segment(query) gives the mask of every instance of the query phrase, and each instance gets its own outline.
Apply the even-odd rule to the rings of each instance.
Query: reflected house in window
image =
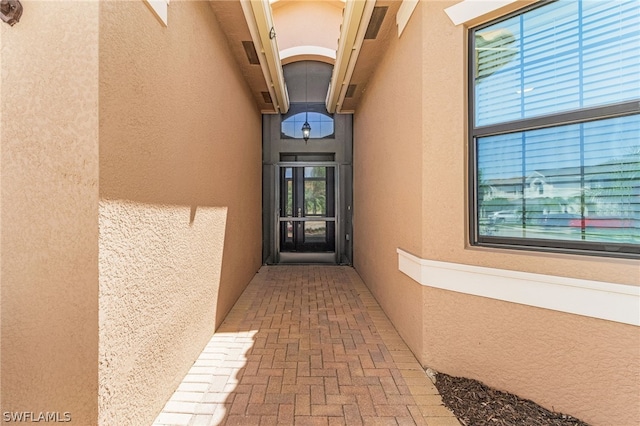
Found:
[[[490,180],[486,182],[488,186],[483,202],[484,210],[486,215],[491,215],[497,210],[509,208],[515,211],[527,211],[529,219],[537,214],[568,213],[580,214],[581,210],[581,196],[582,192],[579,171],[574,168],[552,169],[536,171],[523,178],[519,177],[508,179],[502,179]]]
[[[281,139],[303,139],[302,127],[305,122],[309,123],[311,128],[310,139],[333,139],[335,136],[335,129],[333,115],[328,112],[324,103],[292,103],[289,112],[282,116],[281,129]]]
[[[536,171],[525,177],[517,177],[502,179],[489,179],[484,182],[483,197],[481,201],[485,215],[489,216],[496,210],[511,208],[518,210],[527,205],[540,204],[545,207],[539,213],[546,214],[563,213],[580,214],[586,217],[626,218],[633,219],[640,205],[640,147],[637,152],[592,166],[555,168]],[[541,203],[537,200],[545,200]]]
[[[470,228],[473,244],[547,251],[578,251],[585,254],[614,255],[638,254],[640,239],[640,168],[638,159],[640,135],[640,123],[638,113],[640,59],[635,45],[639,39],[637,5],[632,2],[542,2],[538,5],[473,29],[469,34],[470,52],[470,159],[476,185],[469,198],[475,214]]]
[[[504,198],[514,200],[522,200],[523,194],[525,198],[533,198],[543,196],[567,196],[579,194],[580,192],[579,182],[576,188],[575,174],[571,182],[552,181],[548,181],[547,176],[542,172],[536,171],[531,174],[523,178],[519,177],[504,179],[498,179],[488,180],[486,184],[488,188],[485,192],[484,200],[488,200],[496,198]],[[562,184],[557,188],[553,182]],[[552,175],[560,179],[556,173]]]
[[[636,222],[640,222],[638,215],[640,208],[640,146],[636,151],[628,155],[605,162],[598,166],[592,167],[585,183],[585,202],[589,209],[591,215],[598,216],[613,216],[623,218],[635,218]],[[636,223],[635,227],[640,227],[640,223]]]

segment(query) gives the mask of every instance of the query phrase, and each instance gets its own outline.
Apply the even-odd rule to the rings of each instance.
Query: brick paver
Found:
[[[299,265],[262,267],[240,298],[156,420],[153,426],[170,425],[258,425],[425,425],[460,426],[459,422],[443,405],[438,392],[353,268],[341,266]]]

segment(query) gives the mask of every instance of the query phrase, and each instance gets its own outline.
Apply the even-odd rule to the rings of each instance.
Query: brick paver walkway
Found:
[[[352,268],[337,266],[269,266],[260,269],[153,425],[442,425],[461,425],[443,405],[436,389],[357,274]]]

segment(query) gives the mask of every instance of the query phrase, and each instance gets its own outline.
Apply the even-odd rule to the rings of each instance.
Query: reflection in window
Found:
[[[562,1],[537,8],[475,31],[474,38],[476,56],[475,73],[475,125],[480,126],[514,120],[638,99],[640,95],[638,46],[640,42],[640,22],[637,2]]]
[[[475,51],[470,69],[474,83],[472,91],[472,166],[475,170],[473,243],[485,245],[636,255],[640,253],[640,70],[640,16],[635,2],[561,2],[542,5],[474,30],[470,34]]]
[[[329,115],[319,112],[300,112],[283,120],[281,128],[282,136],[284,138],[293,138],[302,139],[302,126],[307,120],[311,127],[310,139],[318,139],[330,137],[334,136],[334,119]]]
[[[638,146],[640,135],[640,121],[636,115],[618,118],[564,126],[552,129],[543,129],[520,132],[504,136],[492,136],[478,139],[477,159],[480,176],[480,235],[525,238],[537,238],[584,241],[603,241],[640,244],[640,150]]]

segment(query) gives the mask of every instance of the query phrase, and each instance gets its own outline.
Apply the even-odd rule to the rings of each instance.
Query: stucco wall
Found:
[[[93,2],[31,2],[24,2],[24,13],[20,22],[13,27],[0,23],[2,72],[0,169],[1,173],[1,264],[0,268],[2,327],[1,332],[1,421],[5,420],[4,412],[33,412],[37,418],[42,412],[58,413],[58,419],[66,419],[65,411],[71,416],[72,424],[85,425],[95,424],[97,419],[98,343],[98,4]]]
[[[421,26],[419,20],[405,30],[401,40],[393,37],[382,61],[368,85],[363,99],[354,116],[354,202],[353,215],[354,237],[354,266],[392,320],[400,334],[415,353],[422,353],[422,324],[421,287],[397,270],[397,246],[415,252],[421,251],[422,235],[422,160],[421,121],[422,87],[420,63],[420,36]]]
[[[395,249],[399,247],[425,259],[632,285],[640,284],[637,261],[608,258],[475,248],[468,246],[466,151],[466,33],[463,27],[454,27],[443,10],[454,2],[420,2],[401,38],[393,41],[368,88],[355,116],[354,256],[356,268],[423,365],[451,374],[477,378],[490,385],[519,394],[551,408],[567,412],[594,424],[634,424],[640,416],[639,389],[640,367],[637,362],[640,352],[638,327],[424,287],[416,291],[416,283],[399,272]],[[416,339],[414,319],[418,319],[420,337]]]
[[[593,425],[610,425],[633,426],[640,418],[640,334],[635,326],[574,315],[431,288],[424,288],[425,332],[425,364],[439,371],[454,375],[478,379],[491,386],[518,394],[550,409],[571,414]]]
[[[491,385],[514,392],[551,408],[568,412],[594,424],[634,424],[640,416],[640,367],[637,361],[640,354],[640,335],[637,327],[487,299],[424,288],[425,364],[452,374],[478,378]],[[425,57],[437,58],[451,66],[443,67],[436,61],[424,61],[423,79],[426,88],[429,81],[433,88],[423,104],[423,115],[426,121],[442,124],[424,127],[425,149],[423,171],[424,186],[423,208],[425,212],[422,251],[422,258],[575,278],[635,285],[640,284],[640,275],[637,261],[607,258],[472,248],[467,245],[465,128],[466,112],[465,30],[461,27],[454,27],[442,11],[447,4],[427,2],[423,7],[423,40],[438,39],[438,43],[425,44]],[[441,141],[450,141],[444,150]]]
[[[168,27],[162,27],[142,1],[132,2],[103,2],[100,7],[100,359],[99,421],[104,425],[139,425],[152,421],[260,265],[261,259],[261,119],[207,2],[170,2]]]

